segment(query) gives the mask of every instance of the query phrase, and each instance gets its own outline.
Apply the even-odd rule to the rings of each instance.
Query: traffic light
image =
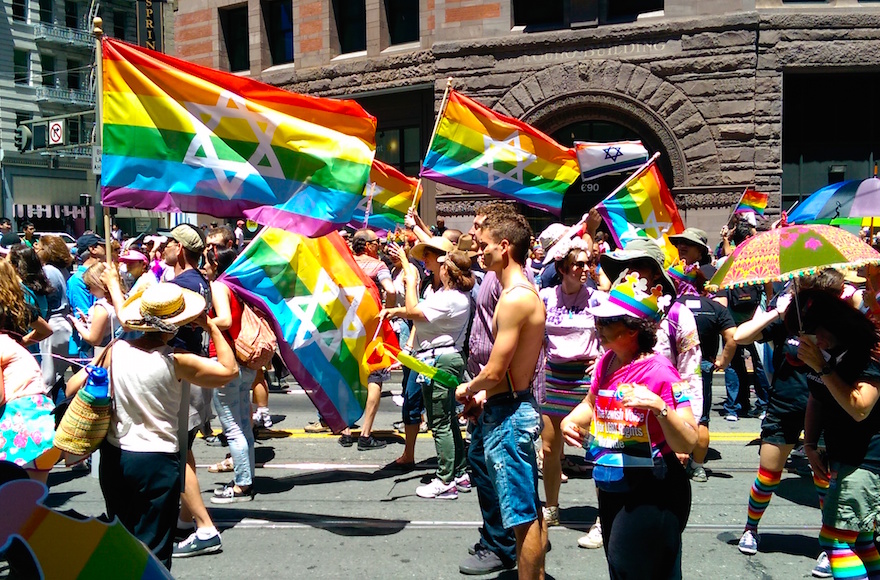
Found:
[[[20,125],[15,129],[14,142],[15,146],[18,151],[23,153],[30,147],[32,139],[32,132],[26,125]]]

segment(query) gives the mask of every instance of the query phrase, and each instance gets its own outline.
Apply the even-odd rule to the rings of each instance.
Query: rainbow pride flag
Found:
[[[431,144],[420,174],[423,178],[467,190],[514,199],[527,205],[560,215],[564,193],[581,175],[574,150],[559,144],[545,134],[519,120],[499,114],[454,90],[450,90],[447,105],[442,113],[437,132]]]
[[[169,56],[105,37],[103,41],[103,148],[101,186],[103,205],[161,211],[206,213],[218,217],[248,217],[259,222],[315,237],[347,225],[362,196],[374,155],[376,120],[354,102],[297,95],[247,78],[195,65]]]
[[[734,211],[735,214],[751,212],[763,216],[768,203],[769,194],[747,189],[744,193],[742,197]]]
[[[410,207],[418,204],[421,194],[418,181],[405,175],[393,167],[374,159],[369,180],[364,189],[363,198],[355,210],[351,225],[357,228],[365,227],[366,212],[369,207],[369,216],[366,223],[371,229],[385,231],[395,231],[398,226],[403,226],[405,217]]]
[[[646,237],[665,240],[670,235],[684,232],[684,226],[670,191],[656,163],[657,153],[651,159],[631,176],[604,200],[596,206],[609,228],[618,246],[623,247],[628,240],[634,237]],[[667,242],[665,246],[672,248],[671,244]]]
[[[267,314],[276,334],[281,355],[294,377],[313,402],[327,424],[336,432],[354,424],[362,415],[367,393],[368,359],[367,345],[376,332],[381,305],[378,289],[356,263],[344,240],[336,231],[319,238],[309,238],[276,228],[264,228],[221,277],[249,304]]]

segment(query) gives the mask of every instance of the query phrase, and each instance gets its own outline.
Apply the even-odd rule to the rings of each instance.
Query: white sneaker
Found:
[[[543,512],[543,517],[548,527],[553,526],[557,526],[560,524],[559,519],[559,506],[546,506],[542,508]]]
[[[823,551],[817,559],[817,562],[811,572],[813,577],[822,578],[830,578],[833,576],[829,559],[826,552]]]
[[[739,418],[736,414],[729,414],[724,417],[725,421],[732,422],[736,422],[740,419]]]
[[[454,479],[454,483],[457,491],[465,493],[469,493],[473,488],[468,472],[462,475]]]
[[[749,530],[745,530],[740,539],[738,546],[740,552],[747,555],[755,555],[758,550],[758,535]]]
[[[416,494],[420,497],[428,499],[457,499],[458,495],[458,491],[454,481],[447,485],[437,478],[434,478],[429,484],[421,486],[416,489]]]
[[[601,527],[601,523],[597,520],[586,535],[579,538],[578,545],[583,548],[590,549],[595,549],[603,547],[603,540]]]

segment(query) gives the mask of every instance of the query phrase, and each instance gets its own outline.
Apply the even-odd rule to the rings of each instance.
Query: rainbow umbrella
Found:
[[[829,185],[818,190],[802,201],[796,207],[788,216],[788,223],[850,223],[839,221],[851,218],[867,218],[880,216],[880,179],[873,177],[868,179],[843,181]]]
[[[853,234],[832,226],[822,225],[797,225],[774,229],[751,237],[737,247],[707,284],[710,289],[719,289],[789,280],[814,273],[825,268],[844,270],[856,269],[865,265],[880,264],[880,254]]]

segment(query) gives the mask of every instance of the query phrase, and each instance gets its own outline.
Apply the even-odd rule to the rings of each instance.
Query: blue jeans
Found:
[[[739,401],[739,394],[740,384],[737,372],[729,365],[724,371],[724,375],[727,395],[723,406],[724,414],[738,415],[741,410],[741,405]]]
[[[247,487],[253,484],[255,465],[255,443],[251,421],[250,389],[256,377],[256,371],[240,365],[240,375],[223,387],[213,390],[214,408],[227,439],[234,467],[234,483],[241,487]]]
[[[507,530],[539,519],[541,506],[538,494],[538,474],[535,444],[541,433],[542,422],[536,401],[530,394],[521,394],[516,398],[506,394],[487,399],[482,415],[485,461],[499,501],[503,525]]]
[[[468,461],[471,470],[470,475],[472,484],[476,487],[483,523],[480,532],[481,538],[480,543],[496,555],[506,564],[516,563],[516,539],[513,529],[505,529],[503,525],[499,500],[486,461],[484,445],[484,434],[483,413],[478,418],[471,436],[471,442],[468,448]]]
[[[710,418],[712,395],[713,367],[713,362],[703,360],[700,365],[703,391],[703,408],[699,410],[694,409],[696,416],[696,411],[700,411],[699,425],[709,425]]]

